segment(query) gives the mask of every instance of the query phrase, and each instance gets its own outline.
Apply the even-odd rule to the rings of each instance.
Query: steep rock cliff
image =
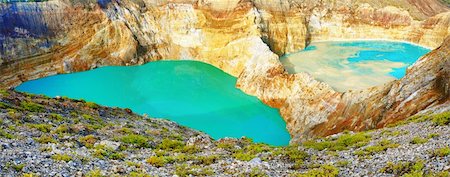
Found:
[[[448,66],[449,40],[443,41],[450,33],[450,12],[436,0],[429,0],[429,8],[415,1],[378,1],[342,0],[338,1],[326,0],[319,1],[311,0],[234,0],[230,1],[208,0],[184,0],[162,1],[145,0],[97,1],[78,1],[57,0],[48,2],[30,3],[1,4],[0,33],[0,87],[13,87],[24,81],[55,74],[87,70],[106,65],[134,65],[162,59],[191,59],[203,61],[211,64],[239,78],[237,86],[246,92],[256,96],[269,105],[280,109],[282,115],[294,140],[319,135],[326,135],[344,130],[364,130],[379,127],[403,119],[424,109],[429,109],[443,104],[448,97],[448,73],[443,66]],[[303,49],[310,41],[322,40],[362,39],[386,39],[407,41],[433,48],[439,47],[425,57],[410,70],[404,79],[366,90],[341,93],[335,91],[326,84],[315,80],[307,73],[287,74],[277,58],[281,55]],[[431,13],[430,8],[436,12],[445,12],[439,14]]]

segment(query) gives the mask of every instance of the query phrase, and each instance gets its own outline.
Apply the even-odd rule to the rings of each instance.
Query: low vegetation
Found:
[[[438,126],[442,126],[449,125],[450,123],[450,110],[449,112],[445,112],[437,114],[425,115],[419,115],[413,116],[405,120],[401,121],[398,122],[394,124],[388,125],[388,127],[394,127],[411,123],[418,123],[428,121],[432,121],[434,125]]]
[[[319,167],[306,171],[308,172],[302,173],[297,173],[292,176],[299,177],[334,177],[338,176],[339,172],[339,169],[336,167],[332,165],[326,164],[328,165],[320,165]]]
[[[435,150],[434,152],[433,150],[432,156],[435,157],[445,157],[450,155],[450,147],[443,147],[445,148],[440,148]]]
[[[400,162],[396,163],[388,162],[385,167],[380,170],[381,173],[387,173],[392,174],[398,176],[423,176],[424,172],[423,173],[424,166],[424,162],[421,160],[419,160],[415,162]]]
[[[366,147],[362,150],[354,151],[355,155],[361,156],[366,155],[373,155],[377,153],[379,153],[385,151],[390,148],[396,148],[400,145],[392,142],[392,141],[385,139],[384,139],[380,141],[375,145]]]
[[[346,150],[350,148],[356,148],[361,147],[367,145],[371,138],[367,133],[357,133],[353,134],[347,133],[338,137],[337,139],[333,140],[329,138],[327,139],[323,139],[319,141],[307,141],[303,143],[303,146],[321,151],[327,149],[327,150],[336,151]]]
[[[91,167],[82,171],[83,176],[112,176],[116,175],[137,177],[152,176],[158,173],[182,176],[214,176],[220,174],[240,176],[269,176],[275,168],[281,175],[302,176],[347,176],[349,170],[360,171],[362,165],[371,166],[371,158],[381,159],[391,162],[384,165],[382,169],[378,165],[373,173],[383,173],[394,176],[448,176],[447,172],[431,171],[438,169],[434,166],[430,167],[430,159],[446,162],[450,153],[450,148],[437,143],[449,136],[445,133],[445,125],[448,125],[448,115],[444,113],[435,115],[413,117],[407,120],[412,126],[423,125],[432,130],[420,134],[411,128],[404,128],[410,125],[360,133],[346,132],[285,147],[276,147],[260,143],[254,143],[250,138],[213,140],[202,133],[182,127],[172,122],[158,119],[151,119],[135,115],[132,111],[115,108],[106,108],[96,104],[78,100],[46,98],[38,95],[27,95],[6,91],[0,95],[13,95],[9,97],[0,97],[0,114],[5,115],[0,121],[0,139],[5,142],[0,147],[5,153],[0,159],[0,163],[10,165],[3,171],[25,176],[43,172],[23,157],[19,163],[14,160],[25,156],[21,154],[16,156],[12,155],[11,150],[17,147],[22,147],[21,152],[27,152],[26,157],[31,156],[36,160],[43,159],[39,164],[49,165],[54,171],[63,168],[59,173],[72,170],[69,166],[73,163]],[[419,153],[424,160],[408,161],[401,157],[386,157],[393,150],[404,153],[404,147],[425,147],[429,149]],[[106,169],[94,169],[101,163],[105,163]],[[70,176],[80,170],[63,175]]]
[[[52,156],[52,159],[60,161],[63,161],[68,162],[72,160],[72,157],[66,154],[56,154]]]

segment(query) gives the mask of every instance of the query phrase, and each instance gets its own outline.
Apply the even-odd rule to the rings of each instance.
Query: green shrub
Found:
[[[245,161],[249,161],[256,157],[256,155],[240,151],[241,152],[237,152],[233,154],[233,157],[238,160]]]
[[[19,164],[17,165],[13,165],[14,170],[18,172],[22,171],[22,169],[27,165],[25,164]]]
[[[308,140],[310,141],[306,141],[302,143],[304,147],[319,150],[317,151],[321,151],[325,149],[329,148],[333,146],[333,143],[328,141],[317,142],[314,140]]]
[[[51,113],[49,116],[49,118],[58,122],[60,122],[64,120],[64,118],[59,114]]]
[[[430,135],[429,133],[428,138],[433,139],[436,137],[439,137],[441,135],[434,133],[431,134]]]
[[[114,160],[121,160],[125,158],[125,154],[124,154],[120,152],[115,152],[114,150],[103,145],[97,145],[99,146],[95,146],[93,154],[96,158],[102,159],[106,158]]]
[[[422,173],[423,175],[424,162],[421,160],[418,161],[414,163],[408,162],[400,162],[396,163],[388,162],[387,165],[380,170],[381,173],[387,173],[392,174],[397,176],[401,176],[409,174],[409,175],[413,174]]]
[[[196,159],[199,163],[205,165],[209,165],[214,163],[218,161],[220,157],[216,155],[212,155],[208,156],[198,156]]]
[[[86,175],[86,177],[103,177],[103,176],[100,170],[98,169],[93,170],[89,171]]]
[[[348,166],[349,162],[350,161],[345,160],[340,161],[336,162],[336,165],[339,167],[344,167]]]
[[[173,140],[169,139],[165,138],[167,139],[163,139],[161,143],[157,146],[158,149],[165,150],[176,150],[181,149],[185,147],[185,143],[181,141],[177,140]]]
[[[450,177],[450,172],[448,171],[443,171],[433,174],[429,175],[431,176],[438,177]]]
[[[434,152],[433,150],[432,156],[437,157],[444,157],[450,155],[450,147],[443,147],[445,148],[440,148],[435,150]]]
[[[120,141],[126,144],[131,144],[136,146],[137,147],[142,148],[146,148],[150,147],[150,144],[148,143],[149,139],[146,137],[141,135],[135,134],[130,134],[128,135],[122,136],[120,139]]]
[[[0,102],[0,109],[7,109],[12,107],[10,105],[6,103]]]
[[[191,176],[210,176],[214,174],[214,172],[209,168],[202,168],[199,166],[189,166],[185,164],[180,165],[176,166],[175,170],[175,174],[178,176],[182,177]]]
[[[297,174],[294,176],[301,177],[334,177],[338,176],[339,172],[339,169],[331,165],[322,165],[317,168],[310,170],[305,173],[301,174]]]
[[[127,176],[130,177],[152,177],[149,175],[144,173],[138,172],[129,172],[131,173]]]
[[[156,167],[162,167],[166,165],[167,163],[171,162],[171,159],[168,158],[163,156],[164,157],[155,156],[153,156],[149,158],[145,161],[149,164]]]
[[[112,153],[109,157],[110,159],[117,160],[121,160],[125,158],[125,155],[123,153],[117,152],[116,153]]]
[[[98,109],[99,107],[100,106],[95,103],[91,102],[86,102],[85,105],[90,108],[94,109]]]
[[[258,168],[254,167],[248,175],[250,177],[267,177],[268,175]]]
[[[5,97],[9,96],[10,94],[5,90],[0,89],[0,95],[4,96]]]
[[[311,141],[307,141],[303,143],[303,146],[309,148],[315,149],[321,151],[325,149],[330,149],[328,150],[336,151],[345,150],[352,147],[361,147],[367,145],[368,143],[371,139],[370,135],[369,135],[365,133],[358,133],[354,134],[344,134],[340,136],[335,140],[325,140],[321,142]]]
[[[190,146],[184,146],[181,151],[182,153],[193,154],[197,153],[201,151],[202,150],[193,145],[188,145]]]
[[[2,138],[13,139],[17,138],[15,136],[1,129],[0,130],[0,137]]]
[[[86,120],[93,124],[99,124],[103,123],[103,120],[101,118],[95,117],[92,116],[87,114],[83,114],[82,117]]]
[[[132,167],[141,168],[142,165],[139,163],[130,161],[126,161],[127,166]]]
[[[52,125],[48,124],[27,124],[28,127],[36,129],[44,133],[49,133],[53,127]]]
[[[432,116],[432,121],[435,125],[442,126],[449,125],[450,123],[450,112],[443,112],[445,113],[437,114]]]
[[[423,138],[419,137],[415,137],[409,142],[412,144],[423,144],[429,141],[428,140],[428,139]]]
[[[20,104],[20,105],[24,110],[32,112],[40,112],[44,110],[44,106],[36,103],[24,101],[23,100]]]
[[[417,123],[431,120],[435,125],[440,126],[449,125],[450,123],[450,112],[445,112],[443,113],[431,115],[421,115],[413,116],[405,120],[398,122],[394,124],[388,125],[388,127],[393,127],[410,123]]]
[[[217,145],[218,148],[221,148],[228,151],[231,151],[235,149],[236,143],[229,141],[220,141],[222,142],[218,142]]]
[[[259,143],[257,144],[251,144],[246,146],[242,149],[238,150],[237,151],[233,153],[233,157],[239,160],[244,161],[249,161],[256,157],[256,155],[263,152],[267,152],[271,150],[272,149],[268,146],[264,144]]]
[[[97,142],[97,138],[93,135],[89,135],[79,138],[79,142],[88,148],[93,148],[95,143]]]
[[[47,135],[43,135],[35,140],[38,142],[43,144],[52,143],[56,143],[57,141],[51,136]]]
[[[72,160],[72,157],[66,154],[56,154],[52,156],[52,159],[60,161],[63,161],[68,162]]]
[[[385,151],[390,148],[396,148],[400,145],[398,144],[392,143],[392,142],[386,139],[384,139],[380,141],[375,145],[373,146],[366,147],[363,152],[365,152],[361,154],[364,155],[373,155],[380,152]],[[359,155],[361,155],[360,153]]]
[[[53,133],[60,134],[69,133],[69,126],[67,124],[63,124],[59,126],[53,131]]]

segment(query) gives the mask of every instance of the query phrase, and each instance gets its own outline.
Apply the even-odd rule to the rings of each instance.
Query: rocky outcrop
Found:
[[[313,0],[234,0],[230,1],[212,0],[177,0],[169,1],[141,0],[101,1],[97,2],[85,1],[54,0],[48,2],[0,4],[0,87],[13,87],[24,81],[55,74],[87,70],[106,65],[134,65],[162,59],[191,59],[203,61],[213,65],[238,78],[237,86],[246,92],[256,96],[269,105],[278,108],[288,125],[288,129],[295,140],[318,135],[326,135],[344,130],[364,130],[379,127],[403,119],[424,109],[442,104],[448,96],[444,86],[448,81],[447,70],[438,68],[448,64],[448,46],[444,40],[450,33],[450,12],[436,0],[429,0],[430,7],[412,0],[397,1],[347,0],[334,1],[330,0],[317,1]],[[384,39],[408,41],[436,49],[425,57],[409,71],[407,76],[402,80],[366,90],[341,93],[335,91],[326,84],[315,80],[306,73],[292,75],[286,73],[278,59],[281,55],[303,49],[310,41],[327,40],[347,40],[349,39]]]

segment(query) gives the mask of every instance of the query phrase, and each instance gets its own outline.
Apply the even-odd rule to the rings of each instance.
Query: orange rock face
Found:
[[[450,11],[436,0],[420,1],[410,0],[388,1],[362,0],[292,0],[233,0],[229,1],[215,0],[180,0],[160,1],[152,0],[136,1],[126,0],[97,3],[56,0],[37,3],[21,3],[16,10],[8,4],[0,4],[1,13],[16,14],[3,16],[0,20],[0,88],[13,87],[25,81],[55,74],[82,71],[108,65],[134,65],[164,59],[189,59],[202,61],[213,65],[238,78],[237,87],[249,94],[256,96],[268,105],[278,108],[294,141],[315,136],[323,136],[346,130],[364,130],[382,127],[422,111],[440,109],[449,103],[449,56]],[[344,39],[386,39],[408,41],[436,49],[415,64],[403,79],[370,89],[343,93],[337,92],[326,84],[318,81],[306,73],[287,74],[278,59],[282,55],[303,49],[310,41],[325,40],[341,40]]]

